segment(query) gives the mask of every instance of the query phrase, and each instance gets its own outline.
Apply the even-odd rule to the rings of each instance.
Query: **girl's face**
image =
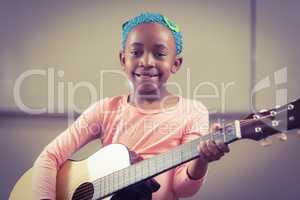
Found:
[[[182,62],[182,58],[177,56],[176,55],[176,48],[173,36],[170,30],[163,26],[157,23],[145,23],[134,28],[128,35],[124,50],[120,54],[120,59],[122,67],[126,74],[128,79],[132,82],[135,94],[142,95],[164,95],[160,92],[165,92],[165,84],[171,75],[178,71]]]

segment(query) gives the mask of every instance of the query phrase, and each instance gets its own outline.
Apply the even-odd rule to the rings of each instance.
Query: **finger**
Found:
[[[220,151],[217,147],[216,143],[213,141],[209,141],[208,144],[208,148],[209,150],[212,154],[209,159],[213,161],[219,160],[223,155],[224,157],[224,152]]]
[[[228,145],[223,142],[217,142],[216,144],[218,149],[223,152],[228,153],[230,150],[228,146]]]
[[[130,154],[130,158],[131,164],[137,163],[138,162],[144,159],[139,155],[133,151],[130,151],[129,154]]]
[[[221,125],[218,123],[213,123],[211,126],[211,132],[215,132],[221,129]]]
[[[205,142],[200,142],[199,147],[199,152],[201,156],[205,161],[209,162],[211,161],[210,158],[212,156],[210,151],[208,150],[207,143]]]
[[[208,149],[214,157],[218,157],[222,156],[223,153],[224,155],[223,151],[219,150],[215,142],[216,141],[208,141],[207,148],[208,146]]]
[[[204,155],[204,158],[209,162],[214,161],[220,159],[221,155],[219,155],[223,153],[220,153],[215,144],[211,141],[206,141],[203,145],[202,151]]]

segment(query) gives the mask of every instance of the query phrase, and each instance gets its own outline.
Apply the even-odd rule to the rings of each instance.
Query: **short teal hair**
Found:
[[[182,35],[179,28],[176,24],[166,17],[161,14],[157,13],[141,13],[141,14],[126,22],[122,25],[122,46],[124,50],[126,42],[129,33],[131,32],[133,28],[141,24],[146,23],[158,23],[169,29],[171,31],[175,41],[176,47],[176,53],[177,55],[181,53],[182,51],[183,46],[182,39]]]

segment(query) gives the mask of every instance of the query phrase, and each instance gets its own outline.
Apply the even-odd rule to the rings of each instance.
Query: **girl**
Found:
[[[88,109],[66,130],[62,133],[44,149],[34,164],[35,173],[34,180],[35,194],[37,199],[55,199],[56,175],[59,168],[74,152],[93,139],[100,138],[103,146],[113,143],[121,143],[125,145],[132,151],[144,159],[160,154],[174,147],[192,140],[208,132],[208,111],[200,102],[172,94],[166,89],[166,84],[170,77],[179,71],[183,60],[180,54],[182,50],[182,35],[177,25],[161,14],[151,13],[144,13],[124,23],[122,29],[122,49],[119,56],[122,68],[131,84],[131,89],[128,94],[107,98],[96,103]],[[187,197],[196,193],[205,179],[208,163],[219,159],[229,150],[227,145],[210,141],[199,144],[198,150],[201,157],[163,173],[154,178],[160,185],[160,189],[152,194],[153,200],[175,200],[181,197]],[[106,163],[99,163],[100,166]]]

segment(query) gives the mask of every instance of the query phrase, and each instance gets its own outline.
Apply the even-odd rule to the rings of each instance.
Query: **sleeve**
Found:
[[[188,197],[194,195],[200,188],[205,180],[206,180],[207,172],[206,172],[205,176],[201,178],[196,180],[189,178],[188,174],[187,173],[187,167],[189,163],[184,163],[186,164],[181,165],[176,168],[175,169],[173,183],[173,190],[176,196],[179,197]],[[208,133],[209,125],[209,115],[207,110],[203,105],[203,107],[200,112],[194,113],[191,118],[187,123],[186,128],[183,134],[182,140],[182,144],[193,140],[199,137]]]
[[[89,107],[70,127],[63,132],[57,137],[49,144],[45,147],[34,163],[33,168],[33,192],[35,199],[55,199],[56,191],[56,178],[57,172],[62,164],[74,153],[80,148],[92,140],[100,136],[101,130],[101,124],[103,116],[101,115],[101,111],[103,104],[103,100],[96,103]]]

